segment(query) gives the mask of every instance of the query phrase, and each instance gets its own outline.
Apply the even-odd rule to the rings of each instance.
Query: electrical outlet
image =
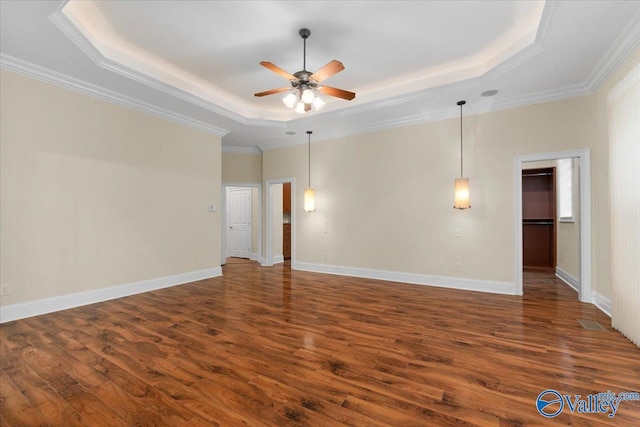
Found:
[[[458,271],[462,271],[462,264],[459,262],[458,261],[455,265],[455,270]]]
[[[458,228],[456,229],[455,230],[455,236],[456,238],[460,238],[462,234],[462,230]]]
[[[4,284],[0,286],[0,296],[8,296],[10,293],[10,287],[8,284]]]

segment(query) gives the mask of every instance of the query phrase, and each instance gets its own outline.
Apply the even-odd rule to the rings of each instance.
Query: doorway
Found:
[[[514,174],[515,202],[514,208],[515,216],[514,220],[515,230],[515,294],[523,295],[523,190],[522,183],[523,163],[529,162],[554,161],[573,158],[579,168],[579,209],[580,213],[579,236],[579,282],[575,284],[578,292],[580,301],[584,302],[593,303],[591,287],[591,193],[590,168],[590,149],[581,149],[569,151],[516,156],[514,162]]]
[[[295,181],[292,177],[280,179],[267,180],[266,201],[266,230],[264,266],[270,266],[285,260],[284,251],[286,249],[290,256],[292,269],[295,264]],[[287,198],[285,201],[285,187],[287,187]],[[286,205],[288,212],[284,213]],[[288,247],[285,249],[285,242]]]
[[[262,251],[261,214],[261,184],[223,184],[222,199],[221,232],[221,265],[226,264],[227,257],[243,258],[253,260],[260,260],[260,255]]]

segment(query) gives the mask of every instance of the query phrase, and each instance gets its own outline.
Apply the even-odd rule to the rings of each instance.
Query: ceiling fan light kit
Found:
[[[336,74],[344,69],[344,65],[337,60],[333,60],[314,73],[306,70],[306,40],[311,34],[309,29],[304,28],[299,30],[299,34],[303,41],[303,69],[293,74],[289,73],[277,66],[264,60],[259,64],[267,68],[290,81],[291,87],[285,87],[256,93],[255,96],[260,97],[277,93],[288,91],[282,100],[285,105],[298,113],[303,114],[311,110],[318,111],[325,105],[325,101],[319,96],[321,92],[326,95],[341,98],[347,100],[351,100],[355,98],[355,93],[341,89],[325,86],[321,86],[320,82]]]

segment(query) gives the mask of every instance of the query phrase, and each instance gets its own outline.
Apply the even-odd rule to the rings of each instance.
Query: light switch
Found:
[[[216,210],[216,206],[215,204],[212,204],[208,205],[208,211],[211,212],[215,212]]]

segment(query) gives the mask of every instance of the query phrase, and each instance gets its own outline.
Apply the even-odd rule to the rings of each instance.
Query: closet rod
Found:
[[[545,172],[547,173],[543,173],[527,174],[523,174],[523,177],[527,177],[544,176],[550,176],[553,174],[549,172]]]

